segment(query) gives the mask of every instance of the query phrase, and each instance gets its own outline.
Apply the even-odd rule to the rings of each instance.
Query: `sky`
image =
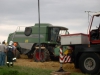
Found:
[[[88,20],[88,13],[84,11],[91,11],[91,13],[100,11],[100,0],[40,0],[40,23],[49,23],[55,26],[63,26],[68,28],[69,29],[69,33],[87,33],[88,25],[89,25]],[[38,23],[38,0],[0,0],[0,42],[2,42],[4,40],[8,41],[7,40],[8,35],[16,30],[18,26],[34,26],[35,23]]]

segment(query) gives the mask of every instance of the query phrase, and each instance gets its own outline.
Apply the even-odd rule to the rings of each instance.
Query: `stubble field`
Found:
[[[41,62],[34,62],[34,60],[28,59],[17,59],[17,61],[13,63],[15,64],[13,65],[22,66],[34,68],[39,68],[46,69],[50,69],[55,71],[59,70],[60,67],[60,63],[56,61],[55,63],[55,61]],[[66,63],[68,64],[63,64],[63,68],[65,71],[72,72],[76,72],[80,73],[82,72],[78,69],[75,69],[74,66],[74,64],[70,63]]]

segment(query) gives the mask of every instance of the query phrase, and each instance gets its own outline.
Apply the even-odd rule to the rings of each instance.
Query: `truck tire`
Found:
[[[79,59],[79,67],[83,73],[93,74],[97,74],[99,72],[100,68],[100,58],[98,54],[94,53],[84,53],[84,55],[83,53]]]
[[[44,62],[48,60],[49,60],[50,56],[49,58],[50,55],[48,50],[46,49],[41,49],[41,59],[39,56],[39,49],[37,49],[34,51],[33,58],[35,62]]]

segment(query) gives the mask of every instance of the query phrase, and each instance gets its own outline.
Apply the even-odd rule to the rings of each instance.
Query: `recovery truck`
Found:
[[[40,40],[41,52],[39,52],[39,25],[37,22],[34,26],[24,27],[26,28],[20,27],[18,27],[15,32],[9,34],[7,42],[9,43],[9,41],[14,41],[14,43],[17,43],[17,50],[18,50],[16,54],[18,58],[19,53],[27,55],[30,59],[32,55],[34,60],[34,61],[38,62],[39,61],[44,61],[42,62],[49,60],[57,60],[59,57],[59,49],[54,48],[56,47],[60,44],[60,40],[59,33],[60,35],[63,34],[68,34],[68,28],[60,26],[53,26],[52,24],[46,23],[41,23],[40,26]],[[24,31],[21,30],[24,29]]]
[[[71,58],[71,62],[73,62],[75,66],[75,68],[76,68],[80,69],[83,73],[94,74],[96,74],[97,75],[99,72],[100,71],[100,12],[98,13],[96,13],[92,15],[89,27],[88,34],[80,33],[71,34],[65,35],[61,35],[61,43],[63,50],[66,49],[68,49],[67,47],[69,46],[70,48],[69,50],[73,51],[70,53]],[[94,18],[97,18],[95,19],[99,20],[99,21],[96,21],[97,22],[99,22],[98,26],[93,29],[94,26],[92,25],[94,24],[95,20]],[[98,23],[95,23],[96,24]]]

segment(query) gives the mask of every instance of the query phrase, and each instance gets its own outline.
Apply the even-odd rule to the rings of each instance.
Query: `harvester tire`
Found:
[[[34,51],[33,60],[36,62],[44,62],[49,60],[50,59],[50,55],[48,50],[46,49],[41,49],[41,59],[39,53],[39,49],[37,49]]]
[[[16,51],[16,57],[17,59],[20,58],[20,53],[17,49]]]
[[[94,53],[86,53],[82,54],[79,60],[79,67],[83,73],[93,74],[97,74],[99,72],[100,68],[100,58],[98,54]]]

